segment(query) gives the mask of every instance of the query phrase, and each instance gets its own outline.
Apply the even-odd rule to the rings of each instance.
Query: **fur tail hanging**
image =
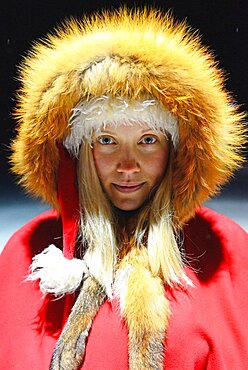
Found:
[[[158,277],[154,277],[150,271],[148,263],[147,250],[145,249],[135,249],[131,250],[121,263],[116,277],[115,286],[115,292],[120,301],[121,313],[127,323],[129,334],[129,370],[162,370],[164,367],[164,345],[166,338],[166,333],[170,316],[170,305],[165,295],[163,281]]]
[[[74,305],[65,327],[57,343],[52,359],[50,370],[77,370],[83,361],[86,341],[95,315],[106,298],[106,295],[101,286],[94,278],[88,277],[84,282],[76,302]]]
[[[33,258],[33,261],[30,267],[30,274],[27,279],[32,281],[38,279],[40,280],[39,284],[41,290],[44,294],[51,293],[57,296],[62,296],[67,293],[73,293],[80,286],[82,279],[88,277],[88,269],[84,261],[79,259],[74,258],[70,260],[64,257],[61,250],[53,245],[51,245]]]

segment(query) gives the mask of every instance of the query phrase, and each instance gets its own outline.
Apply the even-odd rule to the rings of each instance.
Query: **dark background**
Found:
[[[78,18],[83,14],[104,8],[117,8],[125,2],[115,1],[108,2],[104,1],[57,0],[53,1],[27,0],[11,0],[0,3],[0,28],[1,61],[0,100],[1,104],[0,115],[0,206],[4,204],[4,200],[8,199],[8,204],[24,196],[15,185],[16,180],[10,173],[7,159],[10,153],[9,144],[14,135],[15,123],[11,116],[15,103],[15,92],[18,88],[17,73],[17,67],[23,57],[34,41],[42,37],[65,19],[71,16]],[[180,0],[168,1],[128,1],[124,3],[130,7],[142,5],[154,5],[164,10],[171,10],[177,20],[186,20],[195,29],[200,31],[203,43],[208,45],[215,54],[221,68],[225,70],[227,78],[226,87],[233,92],[234,100],[241,104],[243,110],[248,110],[248,70],[247,65],[248,47],[247,43],[248,39],[248,2],[235,0]],[[247,200],[247,178],[248,170],[245,168],[238,172],[234,180],[224,190],[224,196],[230,199]]]

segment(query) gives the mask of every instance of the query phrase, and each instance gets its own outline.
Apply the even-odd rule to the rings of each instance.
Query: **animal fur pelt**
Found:
[[[163,281],[158,277],[154,277],[149,268],[147,253],[147,248],[139,249],[135,248],[130,251],[122,261],[116,275],[115,290],[120,302],[121,313],[127,323],[129,335],[129,370],[163,370],[164,345],[166,337],[166,331],[170,314],[170,310],[169,303],[165,296]]]
[[[106,295],[100,285],[94,278],[89,277],[85,281],[76,302],[68,319],[68,321],[57,343],[52,359],[50,370],[69,370],[78,369],[83,360],[85,347],[88,334],[92,324],[92,322],[100,306],[106,298]]]
[[[160,278],[152,276],[148,264],[147,251],[145,248],[141,250],[137,249],[132,249],[121,262],[116,275],[115,284],[115,296],[119,301],[121,317],[124,319],[127,325],[129,334],[129,370],[163,370],[163,365],[164,345],[166,337],[166,331],[170,314],[169,302],[166,298],[162,281]],[[106,298],[103,288],[98,284],[94,278],[89,277],[84,282],[80,293],[70,315],[67,323],[57,343],[53,356],[50,368],[52,370],[77,370],[83,361],[84,357],[85,344],[94,318],[99,308]]]
[[[173,198],[174,224],[180,226],[194,214],[196,207],[213,194],[226,182],[232,173],[241,163],[240,149],[242,145],[243,115],[238,112],[230,94],[226,92],[223,75],[210,52],[200,44],[199,38],[184,24],[177,24],[170,15],[155,10],[133,11],[122,9],[113,13],[105,12],[80,22],[70,21],[46,39],[37,43],[22,64],[20,80],[22,84],[16,114],[19,124],[17,137],[14,141],[12,161],[14,172],[21,177],[21,183],[32,193],[43,198],[58,209],[57,188],[57,173],[59,157],[57,143],[63,142],[70,132],[69,120],[73,109],[79,102],[103,95],[114,96],[125,96],[132,99],[148,94],[160,101],[177,120],[179,129],[179,143],[175,158],[173,170]]]

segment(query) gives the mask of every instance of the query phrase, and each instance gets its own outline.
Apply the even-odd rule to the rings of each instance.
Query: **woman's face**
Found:
[[[160,183],[166,170],[169,154],[169,142],[165,135],[149,128],[148,126],[136,123],[131,125],[120,124],[116,127],[108,125],[98,133],[93,134],[93,154],[98,175],[105,191],[112,203],[119,209],[127,211],[134,210],[142,206]]]

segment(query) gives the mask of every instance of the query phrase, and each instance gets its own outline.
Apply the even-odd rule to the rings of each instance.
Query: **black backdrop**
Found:
[[[14,182],[13,178],[9,173],[9,167],[7,159],[9,155],[9,143],[14,134],[14,122],[11,116],[15,102],[15,92],[18,88],[17,73],[17,66],[33,41],[43,36],[66,18],[73,16],[79,19],[82,14],[105,8],[117,8],[124,2],[116,1],[111,2],[96,0],[91,1],[73,0],[55,0],[51,1],[39,0],[6,0],[1,2],[0,9],[1,66],[0,97],[0,178],[1,185],[0,190],[7,186],[12,187]],[[154,5],[165,10],[171,9],[177,19],[182,20],[186,19],[194,29],[200,30],[203,42],[211,48],[220,62],[220,66],[226,71],[227,81],[227,88],[233,91],[234,97],[238,103],[243,105],[243,109],[247,110],[248,104],[247,94],[248,90],[248,69],[247,65],[248,47],[247,43],[248,39],[248,2],[235,0],[167,0],[162,1],[128,1],[124,3],[130,7],[137,5]]]

